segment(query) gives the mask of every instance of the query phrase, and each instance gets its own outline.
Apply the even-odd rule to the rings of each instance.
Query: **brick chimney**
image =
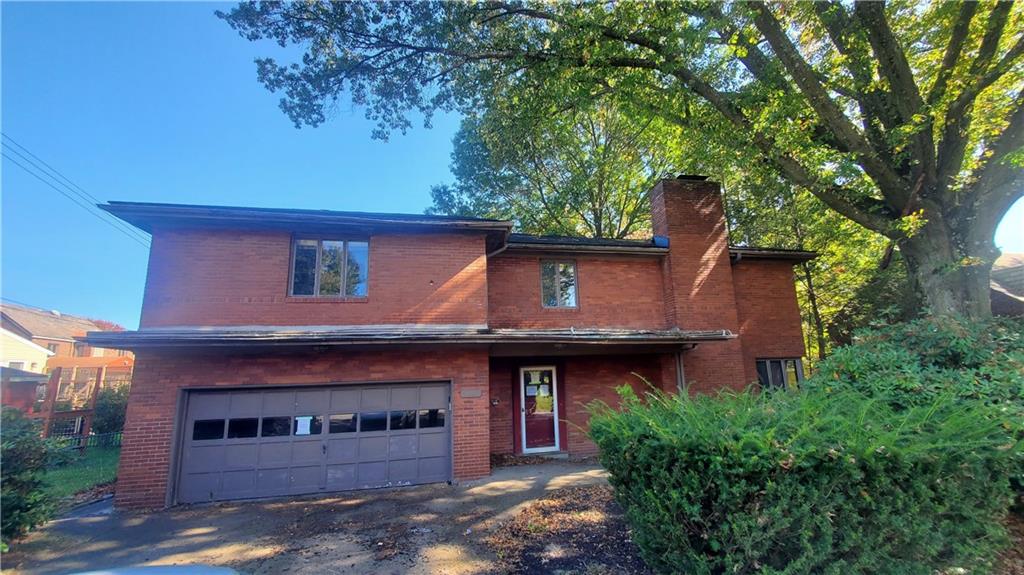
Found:
[[[722,201],[720,185],[701,176],[682,176],[659,181],[651,191],[653,235],[669,238],[669,255],[664,259],[663,269],[667,324],[686,330],[728,330],[737,335],[740,330],[728,248],[728,230]],[[684,367],[688,388],[693,392],[708,391],[722,387],[741,389],[747,385],[743,362],[742,345],[738,338],[724,342],[706,342],[683,355]]]

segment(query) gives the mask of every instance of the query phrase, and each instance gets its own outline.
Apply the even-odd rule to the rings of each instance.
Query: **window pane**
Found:
[[[419,427],[422,428],[444,427],[445,421],[445,409],[425,409],[423,410],[419,410]]]
[[[767,361],[763,360],[756,360],[756,366],[759,383],[762,388],[768,387],[770,384],[768,370]]]
[[[785,360],[786,368],[786,374],[787,376],[786,383],[789,388],[797,388],[799,384],[799,379],[797,369],[796,360]]]
[[[266,437],[289,436],[291,431],[292,419],[290,416],[283,416],[279,417],[264,417],[262,420],[262,427],[261,436]]]
[[[357,414],[348,413],[350,414],[335,414],[330,416],[329,423],[329,433],[341,433],[356,432],[358,419]]]
[[[341,295],[341,265],[344,254],[344,242],[336,241],[323,241],[320,259],[319,282],[319,290],[318,295],[325,296],[337,296]]]
[[[346,280],[346,295],[351,296],[367,296],[368,263],[368,244],[365,242],[348,242],[347,247]]]
[[[404,411],[394,411],[390,412],[390,430],[411,429],[415,429],[416,426],[417,414],[416,410],[408,410]]]
[[[576,307],[576,280],[575,265],[571,263],[562,263],[558,264],[559,278],[559,305],[566,307]]]
[[[771,385],[774,387],[785,387],[785,380],[783,370],[783,362],[780,360],[773,360],[769,362],[771,374]]]
[[[227,436],[229,439],[238,438],[252,438],[257,436],[259,419],[257,418],[241,418],[228,420],[228,432]]]
[[[317,435],[321,433],[323,420],[322,416],[296,416],[294,419],[294,426],[293,431],[295,436]]]
[[[558,303],[557,274],[557,265],[553,262],[542,262],[541,266],[542,284],[542,305],[549,307],[556,307]]]
[[[316,268],[317,240],[298,240],[295,245],[292,281],[292,295],[314,295],[314,288]]]
[[[192,440],[207,440],[222,439],[224,435],[225,420],[221,419],[213,420],[198,420],[194,421],[193,428]]]
[[[364,412],[359,414],[361,432],[378,431],[384,431],[387,427],[387,412],[382,411],[380,412]]]

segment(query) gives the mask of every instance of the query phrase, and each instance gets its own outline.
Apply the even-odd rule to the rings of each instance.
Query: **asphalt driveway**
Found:
[[[114,511],[103,505],[54,521],[29,537],[3,558],[4,573],[61,573],[123,566],[205,564],[232,567],[246,573],[412,573],[451,574],[492,573],[494,556],[483,540],[498,523],[511,517],[526,502],[551,490],[606,482],[606,474],[599,466],[554,460],[546,463],[498,468],[488,479],[451,486],[442,484],[410,488],[350,492],[329,497],[271,500],[186,507],[145,514]]]

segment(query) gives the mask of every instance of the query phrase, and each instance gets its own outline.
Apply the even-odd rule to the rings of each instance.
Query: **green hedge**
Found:
[[[3,407],[0,417],[0,517],[0,537],[0,549],[6,550],[11,541],[23,535],[29,530],[47,520],[52,510],[52,503],[44,490],[43,477],[51,453],[40,434],[39,425],[14,408]]]
[[[837,389],[855,389],[872,396],[884,398],[897,409],[931,403],[939,395],[952,394],[962,399],[979,400],[997,407],[1006,424],[1024,433],[1024,319],[999,318],[983,322],[969,322],[946,318],[927,318],[911,322],[859,332],[853,345],[840,348],[819,364],[816,374],[804,383],[804,388]]]
[[[658,572],[691,574],[778,573],[930,573],[955,567],[983,573],[1006,536],[1001,521],[1011,498],[1007,477],[1021,446],[984,404],[959,401],[948,395],[937,396],[929,403],[896,410],[887,402],[848,390],[727,394],[717,397],[675,397],[653,392],[642,400],[624,386],[619,410],[598,404],[591,405],[590,430],[645,561]]]

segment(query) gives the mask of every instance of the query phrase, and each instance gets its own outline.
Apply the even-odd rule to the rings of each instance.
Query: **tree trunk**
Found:
[[[991,310],[989,286],[991,267],[999,253],[993,242],[994,229],[985,230],[969,229],[960,233],[941,216],[934,216],[934,211],[926,210],[925,216],[927,223],[908,237],[897,242],[907,266],[909,276],[925,299],[928,310],[931,314],[941,316],[961,316],[972,319],[983,319],[991,316]]]
[[[825,359],[826,355],[825,347],[826,343],[823,323],[818,306],[817,297],[813,281],[809,263],[803,261],[800,266],[804,275],[805,284],[807,291],[808,300],[812,314],[812,321],[814,325],[817,348],[817,355],[820,360]]]

